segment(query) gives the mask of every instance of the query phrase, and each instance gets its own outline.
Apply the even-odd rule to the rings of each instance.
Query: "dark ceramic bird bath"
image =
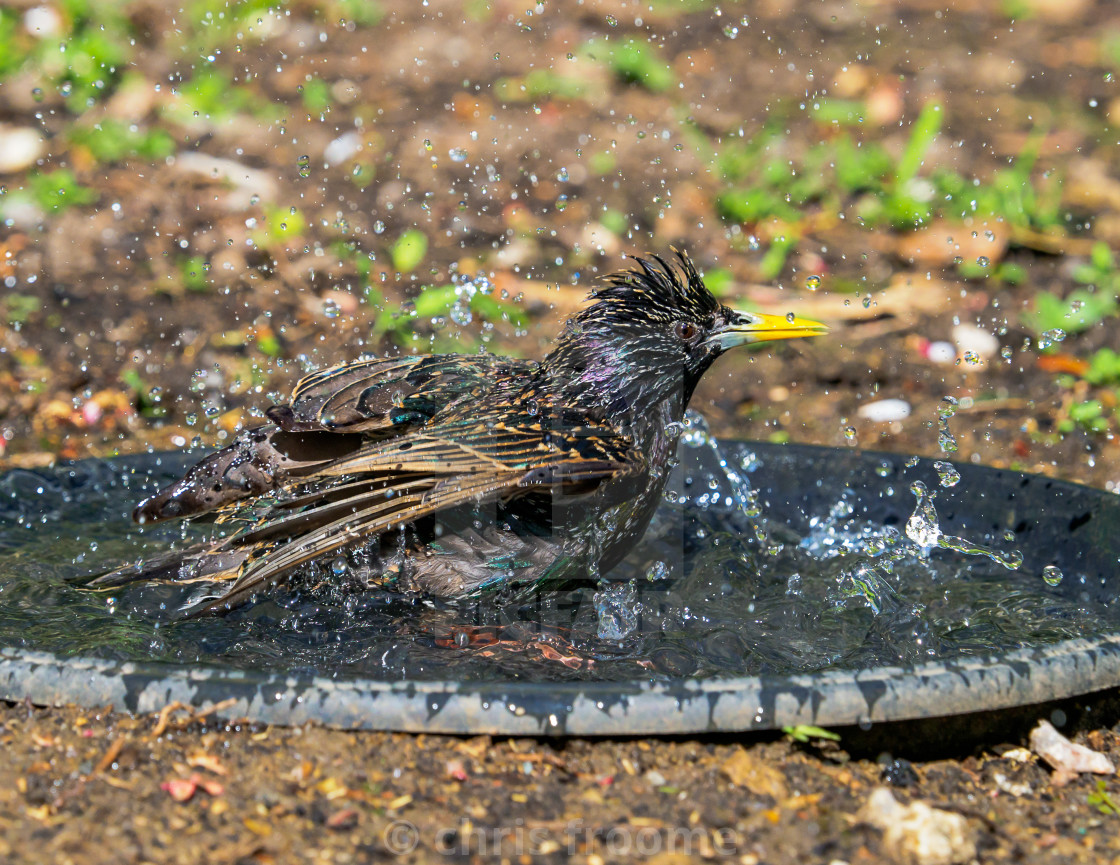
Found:
[[[105,594],[83,590],[78,578],[182,540],[180,527],[163,524],[142,532],[127,521],[129,507],[145,492],[178,476],[198,454],[132,457],[0,475],[0,698],[154,711],[175,700],[202,708],[225,701],[220,716],[286,724],[316,721],[338,727],[465,733],[610,735],[768,729],[797,724],[833,726],[948,716],[1046,702],[1120,686],[1120,499],[1107,492],[1030,475],[959,464],[960,484],[940,489],[933,461],[847,450],[732,442],[721,446],[725,469],[711,447],[683,448],[668,498],[640,549],[610,575],[611,587],[575,586],[545,593],[528,590],[455,604],[423,603],[356,589],[322,588],[345,583],[345,563],[326,563],[287,592],[222,616],[183,622],[176,615],[194,587],[138,586]],[[940,530],[986,548],[991,557],[936,549],[925,559],[915,548],[885,565],[915,507],[914,480],[935,489]],[[726,465],[750,481],[761,517],[727,476]],[[1017,550],[1024,560],[1016,571],[999,565]],[[214,529],[195,525],[190,537]]]

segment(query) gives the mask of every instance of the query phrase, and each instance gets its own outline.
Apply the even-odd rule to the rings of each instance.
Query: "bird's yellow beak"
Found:
[[[798,318],[792,315],[773,315],[753,312],[735,311],[734,316],[729,322],[710,336],[709,341],[718,344],[721,350],[727,350],[736,346],[759,342],[815,336],[828,333],[828,327],[815,321]]]

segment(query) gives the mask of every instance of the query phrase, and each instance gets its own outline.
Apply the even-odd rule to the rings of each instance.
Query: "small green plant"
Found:
[[[0,302],[0,308],[3,312],[3,319],[11,326],[21,326],[27,323],[31,318],[41,307],[41,301],[37,296],[11,293]]]
[[[107,118],[91,126],[72,126],[67,135],[72,145],[86,148],[98,163],[118,162],[134,156],[149,160],[161,160],[175,152],[175,142],[171,135],[162,129],[147,129],[118,120]]]
[[[588,82],[578,76],[561,73],[551,69],[540,68],[531,70],[522,76],[500,78],[495,86],[495,91],[499,98],[505,101],[516,102],[538,101],[548,99],[571,101],[579,100],[586,96],[589,88]]]
[[[812,106],[812,116],[817,123],[838,126],[857,126],[863,122],[866,106],[862,101],[842,99],[821,99]]]
[[[303,235],[306,228],[306,221],[301,211],[293,207],[286,209],[278,207],[268,207],[265,216],[251,235],[254,244],[262,250],[271,251],[281,248],[290,241]]]
[[[1094,385],[1111,385],[1120,383],[1120,354],[1108,348],[1101,348],[1090,358],[1088,367],[1084,375],[1085,380]]]
[[[34,41],[22,25],[20,12],[16,8],[4,7],[0,9],[0,80],[19,70],[28,59],[34,46]]]
[[[190,291],[201,293],[209,292],[210,288],[208,276],[209,266],[204,256],[184,256],[179,259],[178,268],[183,286]]]
[[[763,256],[759,266],[761,276],[767,280],[775,279],[782,271],[789,256],[796,246],[801,237],[793,231],[788,232],[773,239]]]
[[[828,730],[817,726],[809,725],[796,725],[794,726],[786,726],[782,728],[783,733],[790,737],[794,741],[802,744],[807,743],[812,739],[822,739],[830,741],[840,741],[841,737],[840,735]]]
[[[69,111],[79,113],[112,91],[124,67],[131,58],[134,34],[123,3],[118,0],[63,0],[49,8],[58,16],[58,32],[38,38],[27,33],[18,7],[0,9],[0,80],[22,70],[30,70],[37,80],[39,92],[52,89],[64,97]]]
[[[1079,333],[1090,329],[1117,312],[1120,307],[1120,272],[1116,267],[1112,252],[1105,243],[1096,243],[1092,248],[1089,261],[1078,266],[1073,273],[1073,280],[1088,287],[1074,290],[1062,300],[1050,292],[1041,291],[1035,295],[1033,311],[1025,316],[1025,323],[1039,334],[1060,330],[1065,333]]]
[[[944,111],[938,102],[927,102],[913,123],[901,154],[895,158],[884,144],[857,136],[861,109],[858,103],[823,101],[813,107],[813,119],[836,131],[820,142],[801,151],[789,134],[789,111],[778,105],[763,128],[751,137],[730,135],[714,145],[694,124],[681,120],[687,136],[725,186],[716,199],[717,212],[726,221],[742,224],[780,223],[784,236],[799,238],[807,232],[800,227],[818,214],[837,214],[870,227],[890,227],[905,231],[919,228],[935,219],[954,220],[998,218],[1019,229],[1063,234],[1066,214],[1061,205],[1059,177],[1034,175],[1039,140],[1032,138],[1009,167],[995,171],[986,183],[926,163],[933,144],[940,133]],[[961,263],[961,273],[968,278],[993,278],[1012,284],[1023,281],[1022,269],[1012,264]],[[796,242],[768,250],[767,275],[772,277],[796,246]]]
[[[362,27],[369,27],[378,24],[384,17],[385,13],[382,5],[374,0],[334,0],[334,4],[337,8],[338,17]],[[264,0],[269,6],[273,5],[274,0]]]
[[[332,101],[330,86],[320,78],[313,76],[299,88],[304,107],[309,111],[315,113],[321,113],[326,111],[331,107]]]
[[[389,336],[399,345],[407,346],[417,338],[419,326],[430,326],[438,332],[447,326],[448,322],[461,326],[469,324],[477,318],[486,325],[508,322],[519,328],[525,326],[526,318],[522,309],[513,303],[496,299],[488,292],[475,289],[472,285],[452,284],[424,286],[413,301],[407,302],[397,311],[386,309],[383,298],[371,287],[367,292],[368,299],[383,309],[374,323],[373,332],[376,337]]]
[[[418,229],[409,229],[400,236],[390,249],[390,256],[394,269],[401,273],[408,273],[416,269],[422,262],[427,252],[428,240],[425,234]]]
[[[198,69],[192,77],[178,86],[173,92],[176,98],[162,107],[162,113],[170,120],[185,125],[196,123],[200,117],[209,121],[222,121],[249,107],[253,96],[246,88],[236,85],[225,71],[208,67]]]
[[[97,200],[97,193],[93,189],[82,186],[68,169],[61,168],[51,172],[32,171],[28,179],[28,189],[33,200],[42,209],[51,213],[57,213],[73,207],[90,204]]]
[[[1073,403],[1069,406],[1067,416],[1060,419],[1057,424],[1058,432],[1067,433],[1073,432],[1078,426],[1088,432],[1097,433],[1107,432],[1109,428],[1109,420],[1101,401],[1093,399]]]
[[[134,403],[142,416],[154,419],[166,416],[167,408],[161,405],[161,392],[159,388],[149,387],[136,369],[126,369],[120,374],[120,379],[132,394]]]
[[[1095,808],[1102,814],[1109,816],[1120,816],[1120,807],[1115,800],[1113,800],[1107,791],[1107,783],[1102,779],[1098,779],[1096,783],[1096,788],[1095,792],[1089,793],[1087,797],[1087,804]]]
[[[704,280],[705,284],[715,297],[722,298],[729,296],[733,290],[735,281],[733,275],[729,269],[725,268],[712,268],[704,272]]]
[[[606,40],[597,40],[587,44],[584,50],[588,55],[605,63],[610,70],[622,81],[639,85],[652,92],[659,93],[667,90],[676,84],[676,77],[657,49],[649,44],[633,38],[618,43]]]

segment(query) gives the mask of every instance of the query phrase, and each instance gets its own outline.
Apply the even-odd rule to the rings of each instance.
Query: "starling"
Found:
[[[552,351],[540,362],[485,355],[440,355],[361,359],[310,374],[298,382],[289,404],[270,407],[267,425],[243,431],[226,448],[203,459],[180,480],[139,503],[133,516],[139,523],[209,514],[236,527],[227,537],[117,570],[94,582],[102,587],[142,579],[208,582],[213,588],[188,614],[231,608],[281,582],[304,564],[325,558],[371,586],[448,598],[467,597],[493,587],[603,574],[619,562],[640,538],[660,502],[690,396],[716,357],[736,345],[820,334],[827,329],[814,321],[733,310],[717,302],[685,253],[670,264],[658,255],[608,277],[589,305],[570,319]]]

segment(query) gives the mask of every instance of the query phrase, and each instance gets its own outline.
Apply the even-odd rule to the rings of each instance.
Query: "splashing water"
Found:
[[[934,468],[939,477],[940,483],[943,488],[951,488],[957,485],[960,481],[961,477],[959,472],[949,463],[941,461],[934,462]]]
[[[940,528],[938,516],[934,505],[935,494],[930,492],[922,481],[914,481],[909,489],[917,498],[916,506],[906,525],[906,536],[919,547],[923,556],[927,558],[932,548],[948,549],[967,555],[981,555],[1010,570],[1017,570],[1023,563],[1023,554],[1016,550],[1004,552],[960,537],[943,534]]]
[[[610,641],[622,641],[637,628],[640,605],[637,601],[635,586],[633,582],[609,584],[594,594],[593,600],[598,619],[597,635],[600,639]]]
[[[748,518],[763,552],[767,555],[779,555],[783,545],[772,540],[757,520],[761,513],[757,491],[751,489],[749,482],[726,458],[717,439],[711,433],[707,422],[701,414],[689,409],[685,415],[684,429],[680,441],[683,446],[696,449],[705,447],[714,454],[724,481],[730,489],[730,498],[741,513]],[[712,477],[711,482],[718,488],[720,479]]]
[[[959,403],[957,399],[951,396],[944,396],[937,406],[938,422],[938,445],[943,453],[955,453],[958,449],[958,444],[949,429],[948,420],[954,416],[958,409]]]

